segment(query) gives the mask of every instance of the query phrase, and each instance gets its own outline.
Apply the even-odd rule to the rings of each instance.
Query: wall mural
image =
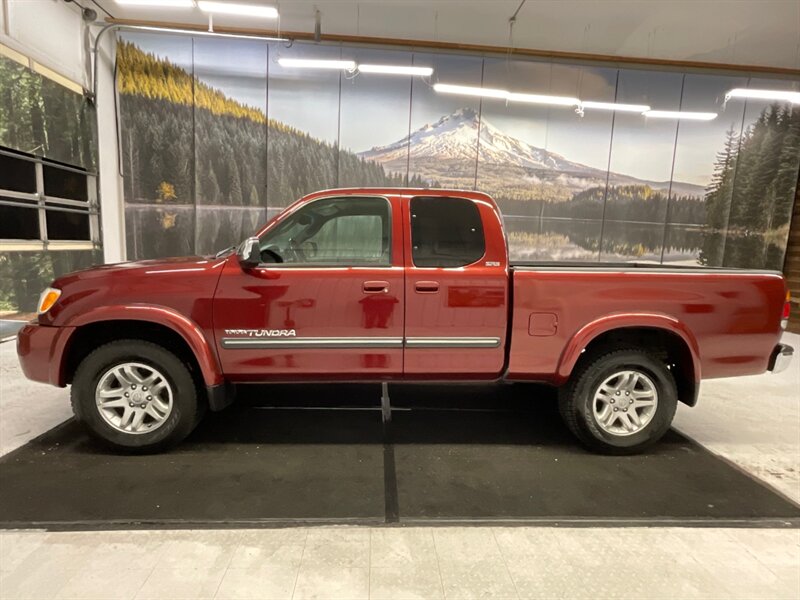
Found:
[[[282,207],[312,190],[343,186],[446,186],[487,191],[498,201],[508,228],[512,260],[647,261],[750,267],[781,268],[800,165],[800,107],[763,100],[724,98],[732,88],[797,89],[797,82],[714,75],[588,66],[502,58],[327,46],[125,33],[118,46],[118,70],[129,259],[215,251],[242,240]],[[663,111],[711,111],[719,115],[710,121],[655,118],[632,112],[538,104],[436,92],[436,82],[621,104],[648,105]],[[433,67],[432,77],[393,76],[280,66],[279,58],[345,59],[363,63]]]

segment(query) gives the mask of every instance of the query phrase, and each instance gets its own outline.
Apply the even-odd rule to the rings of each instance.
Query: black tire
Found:
[[[641,349],[630,348],[609,352],[589,359],[574,371],[569,382],[559,390],[559,410],[566,425],[579,440],[589,449],[603,454],[628,455],[639,453],[659,440],[670,428],[677,406],[677,388],[672,374],[661,360]],[[616,435],[605,430],[597,423],[593,408],[595,391],[609,377],[622,370],[638,371],[647,375],[656,388],[658,402],[652,419],[637,432],[625,435]]]
[[[152,453],[165,450],[176,445],[189,435],[201,418],[203,405],[199,398],[196,382],[184,362],[173,353],[156,344],[142,340],[128,339],[108,343],[98,348],[85,357],[76,370],[72,383],[71,396],[73,411],[77,420],[83,424],[91,435],[112,448],[132,453]],[[111,368],[125,362],[137,362],[156,367],[168,381],[173,391],[173,408],[165,422],[152,432],[133,434],[120,431],[107,423],[96,406],[95,393],[101,377]]]

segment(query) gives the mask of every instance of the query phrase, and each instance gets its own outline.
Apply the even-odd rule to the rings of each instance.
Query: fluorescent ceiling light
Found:
[[[115,0],[117,4],[124,5],[135,5],[153,7],[176,8],[195,8],[194,0]]]
[[[576,98],[570,97],[555,96],[523,93],[510,93],[508,96],[508,100],[518,102],[567,106],[577,106],[581,104],[580,100]]]
[[[359,64],[357,69],[361,72],[365,73],[388,74],[404,75],[423,76],[430,76],[433,72],[433,68],[429,67],[401,66],[389,65]]]
[[[351,71],[356,70],[356,62],[349,60],[306,59],[279,58],[278,62],[282,67],[297,68],[320,69],[346,70]]]
[[[729,91],[725,96],[726,100],[733,98],[746,98],[770,100],[778,100],[791,102],[796,104],[800,104],[800,92],[789,90],[771,90],[757,89],[737,88]]]
[[[629,112],[643,113],[651,110],[651,107],[647,105],[627,104],[587,101],[581,101],[581,107],[583,108]]]
[[[510,92],[506,90],[489,88],[465,86],[446,84],[435,84],[433,87],[436,92],[491,98],[503,99],[511,101],[528,103],[551,104],[566,106],[576,106],[580,105],[580,100],[576,98],[568,97],[541,95]]]
[[[681,119],[690,120],[709,121],[714,119],[718,116],[717,113],[703,112],[686,112],[676,111],[650,110],[643,113],[646,117],[670,119]]]
[[[274,19],[278,17],[278,12],[276,8],[271,6],[243,4],[215,1],[199,0],[197,3],[198,8],[204,12],[250,16]]]
[[[436,92],[443,93],[463,95],[493,98],[507,99],[510,93],[506,90],[487,88],[445,84],[436,83],[433,87]]]

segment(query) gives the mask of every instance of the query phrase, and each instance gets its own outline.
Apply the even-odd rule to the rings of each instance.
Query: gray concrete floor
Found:
[[[698,406],[691,408],[680,404],[674,423],[675,428],[702,444],[716,454],[733,462],[749,473],[772,486],[800,504],[800,334],[785,333],[782,341],[794,347],[796,354],[788,370],[776,375],[768,373],[757,376],[703,381]]]
[[[679,598],[796,599],[800,594],[800,534],[797,530],[646,528],[573,529],[525,527],[446,527],[438,528],[329,528],[221,531],[154,531],[74,533],[0,532],[0,596],[4,598],[131,598],[142,599],[201,598],[237,599],[300,598],[382,599],[395,598],[465,599],[472,598]]]
[[[322,527],[271,530],[163,531],[52,533],[40,531],[0,532],[0,598],[668,598],[800,598],[800,530],[796,529],[467,527],[373,528]],[[795,501],[800,501],[800,361],[796,358],[790,370],[781,374],[705,382],[697,408],[680,407],[674,424],[679,430]],[[68,391],[25,381],[20,372],[12,342],[0,344],[0,454],[6,453],[70,417]],[[787,334],[784,339],[800,351],[800,336]]]

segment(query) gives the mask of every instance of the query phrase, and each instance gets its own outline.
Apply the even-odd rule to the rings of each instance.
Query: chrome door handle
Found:
[[[388,293],[389,289],[389,282],[385,281],[367,281],[363,283],[362,289],[364,293],[371,294],[384,293]]]
[[[418,293],[437,293],[439,290],[439,282],[435,281],[417,281],[415,284],[415,291]]]

